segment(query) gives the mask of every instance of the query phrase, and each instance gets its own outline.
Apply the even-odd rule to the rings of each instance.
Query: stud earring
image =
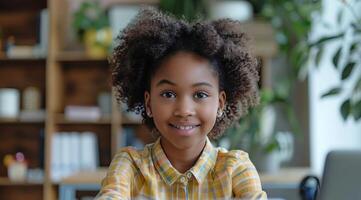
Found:
[[[152,115],[151,111],[147,110],[147,115],[150,119],[152,116]]]
[[[223,116],[223,113],[221,109],[220,108],[217,112],[217,117],[220,118]]]

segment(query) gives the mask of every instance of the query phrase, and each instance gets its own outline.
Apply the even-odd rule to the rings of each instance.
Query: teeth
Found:
[[[197,126],[180,126],[174,125],[174,127],[182,130],[189,130],[194,128]]]

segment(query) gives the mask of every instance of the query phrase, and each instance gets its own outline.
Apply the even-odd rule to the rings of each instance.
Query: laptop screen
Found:
[[[321,185],[321,189],[319,195],[319,200],[361,200],[361,151],[332,151],[327,155]]]

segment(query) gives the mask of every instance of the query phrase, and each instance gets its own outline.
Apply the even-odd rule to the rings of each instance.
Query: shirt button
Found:
[[[183,185],[187,185],[188,183],[188,181],[186,177],[182,176],[180,179],[180,181]]]
[[[185,175],[190,179],[192,176],[192,174],[190,172]]]

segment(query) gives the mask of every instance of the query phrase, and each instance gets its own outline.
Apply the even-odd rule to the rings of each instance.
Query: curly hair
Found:
[[[148,117],[145,112],[144,97],[144,92],[150,90],[150,81],[161,62],[168,57],[180,51],[186,51],[194,53],[208,59],[218,75],[220,84],[219,86],[220,90],[224,90],[226,94],[226,100],[225,111],[222,117],[217,119],[212,131],[208,134],[210,138],[214,139],[220,136],[228,126],[248,112],[249,107],[254,106],[259,102],[258,87],[259,77],[257,59],[251,54],[247,45],[248,39],[244,32],[239,30],[239,22],[228,19],[224,19],[213,21],[198,21],[191,23],[177,19],[172,16],[164,14],[153,9],[148,8],[142,10],[137,16],[120,34],[117,38],[118,44],[114,49],[112,56],[110,58],[110,63],[112,67],[112,82],[117,95],[117,100],[125,103],[128,107],[128,111],[132,111],[142,115],[144,123],[151,129],[156,128],[154,124],[153,119]]]

